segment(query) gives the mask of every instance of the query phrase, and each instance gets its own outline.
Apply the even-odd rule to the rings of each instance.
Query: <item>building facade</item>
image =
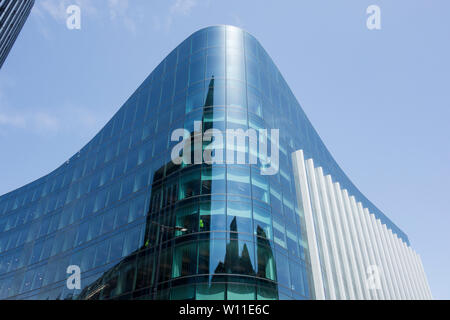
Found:
[[[366,198],[361,194],[335,162],[309,121],[272,60],[255,38],[241,29],[229,26],[216,26],[199,30],[183,42],[164,59],[92,141],[54,172],[26,186],[0,197],[0,299],[82,299],[93,300],[116,299],[232,300],[322,299],[427,299],[431,296],[420,260],[411,248],[407,236]],[[81,286],[75,289],[67,285],[72,265],[81,272]],[[247,133],[239,146],[239,136],[228,135],[232,132]]]
[[[30,13],[35,1],[33,0],[0,0],[0,70],[7,57],[23,26]]]

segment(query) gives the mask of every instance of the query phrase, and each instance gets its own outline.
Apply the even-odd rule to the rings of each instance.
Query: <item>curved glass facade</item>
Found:
[[[337,165],[310,123],[275,65],[255,38],[237,27],[217,26],[200,30],[181,43],[151,74],[91,142],[54,172],[22,188],[0,197],[0,298],[31,299],[314,299],[302,204],[297,202],[291,155],[295,151],[301,149],[344,187],[400,237],[407,241],[407,237],[357,190]],[[279,129],[279,169],[276,175],[261,175],[261,164],[175,164],[171,159],[171,151],[178,142],[172,142],[171,135],[174,130],[183,128],[195,136],[195,122],[201,122],[201,134],[211,129]],[[66,286],[67,266],[80,266],[82,288],[70,291]],[[226,151],[229,140],[220,147]]]

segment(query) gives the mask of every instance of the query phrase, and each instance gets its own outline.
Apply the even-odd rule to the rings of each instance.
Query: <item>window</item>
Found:
[[[236,80],[245,81],[245,62],[243,53],[243,49],[227,48],[227,53],[226,57],[227,61],[227,78]]]
[[[101,234],[105,234],[110,232],[114,230],[115,219],[116,209],[114,209],[109,211],[103,215],[103,221],[102,230]]]
[[[188,230],[187,232],[175,231],[175,236],[181,236],[187,233],[193,233],[198,231],[198,204],[196,203],[185,205],[176,209],[175,215],[176,219],[176,226],[184,228]]]
[[[202,194],[213,194],[215,193],[222,194],[226,193],[225,170],[225,167],[208,166],[202,169]]]
[[[267,284],[259,284],[257,287],[257,300],[277,300],[278,298],[278,291],[275,284],[271,285]]]
[[[235,166],[229,166],[227,173],[227,189],[229,194],[250,195],[250,170],[247,168],[239,168]]]
[[[179,93],[187,88],[188,75],[189,67],[187,62],[185,63],[179,64],[177,68],[176,79],[175,90],[175,94]]]
[[[257,260],[257,276],[263,278],[269,279],[275,281],[276,281],[276,272],[275,261],[272,247],[262,240],[257,240],[256,254]]]
[[[267,178],[267,176],[262,176],[259,172],[259,170],[252,169],[252,196],[257,199],[268,204],[270,203],[269,190],[269,182]]]
[[[97,216],[90,220],[89,221],[89,230],[87,238],[87,241],[93,240],[95,238],[99,236],[101,231],[102,227],[103,216]]]
[[[179,201],[180,200],[199,195],[200,191],[200,185],[198,182],[200,178],[200,171],[198,170],[194,170],[187,172],[183,173],[180,179],[179,197]]]
[[[273,216],[273,224],[274,242],[283,249],[287,249],[286,238],[285,224],[282,218],[278,216],[274,215]]]
[[[207,39],[208,43],[208,47],[214,47],[219,46],[224,47],[225,45],[225,28],[220,26],[216,27],[213,27],[208,29],[208,35]]]
[[[293,290],[304,295],[305,295],[305,289],[303,281],[303,273],[305,273],[305,271],[300,264],[297,263],[291,260],[289,260],[290,268],[290,273],[292,284],[292,290]]]
[[[239,284],[229,283],[227,287],[228,288],[227,293],[227,300],[254,300],[256,299],[255,294],[255,286],[246,284]]]
[[[199,90],[190,94],[191,95],[187,96],[186,103],[186,114],[192,111],[197,108],[201,108],[204,107],[205,103],[205,91],[202,89]]]
[[[198,284],[196,290],[196,300],[206,301],[209,300],[225,300],[225,284],[215,283],[211,283],[209,284]]]
[[[210,202],[205,202],[200,204],[200,213],[199,228],[200,232],[213,231],[226,231],[226,215],[225,213],[226,203],[221,201],[214,201]]]
[[[267,239],[273,239],[272,230],[271,216],[269,211],[258,206],[254,205],[253,208],[253,212],[255,228],[255,235]]]
[[[194,53],[205,48],[206,46],[206,36],[207,34],[205,30],[201,30],[193,35],[192,38],[192,51],[190,52]]]
[[[222,48],[210,48],[207,52],[207,57],[206,64],[207,62],[206,75],[207,79],[214,77],[215,79],[220,78],[224,78],[225,76],[225,50]]]
[[[247,242],[239,240],[230,240],[227,244],[226,261],[226,265],[229,273],[236,274],[254,276],[255,274],[254,244],[251,242]]]
[[[296,231],[296,227],[297,227],[295,223],[286,224],[287,246],[290,256],[298,257],[299,255],[298,241]]]
[[[195,296],[195,287],[194,285],[191,285],[187,286],[183,286],[173,287],[171,290],[170,299],[173,300],[193,300]]]
[[[243,202],[228,202],[227,211],[227,215],[228,231],[231,232],[247,233],[251,234],[253,233],[252,220],[251,218],[252,216],[251,204]]]
[[[96,250],[95,261],[94,266],[95,268],[99,267],[107,263],[107,260],[109,252],[109,241],[106,241],[101,243],[96,247]]]
[[[136,281],[136,290],[138,290],[142,288],[150,286],[153,268],[153,255],[150,255],[148,251],[147,251],[140,253],[138,256],[137,268]]]
[[[190,67],[189,80],[190,85],[191,85],[199,81],[204,80],[205,76],[205,51],[203,51],[199,54],[191,57]]]
[[[212,239],[210,240],[204,240],[199,242],[198,257],[198,274],[210,275],[210,279],[215,274],[227,273],[225,266],[226,252],[226,240],[216,239]]]
[[[227,85],[228,86],[227,93],[227,105],[232,107],[236,107],[247,108],[247,101],[246,97],[247,97],[245,84],[243,83],[237,82],[239,81],[228,80]]]
[[[125,240],[124,247],[123,256],[127,256],[139,248],[140,242],[140,227],[137,227],[127,232]]]
[[[196,274],[197,249],[197,243],[195,242],[185,244],[177,245],[174,249],[172,269],[172,278],[174,278],[192,275]]]
[[[276,257],[277,280],[279,284],[283,285],[286,287],[291,288],[290,275],[289,265],[288,258],[282,254],[277,254]]]

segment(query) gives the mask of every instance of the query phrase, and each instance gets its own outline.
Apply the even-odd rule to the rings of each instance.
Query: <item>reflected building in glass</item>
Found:
[[[18,36],[30,13],[34,4],[35,0],[0,0],[0,69],[1,69]]]
[[[216,26],[203,29],[190,36],[165,58],[91,142],[54,172],[26,186],[0,197],[0,299],[81,299],[94,300],[119,299],[228,300],[327,299],[426,299],[431,297],[420,259],[411,249],[407,236],[359,192],[338,166],[322,142],[273,62],[255,38],[238,27]],[[276,174],[265,175],[262,170],[268,163],[196,162],[177,162],[172,160],[172,151],[180,141],[172,141],[172,132],[183,127],[192,141],[210,131],[279,129],[279,156]],[[69,290],[66,284],[68,266],[79,266],[81,271],[81,290]],[[227,136],[223,142],[217,141],[213,153],[226,154],[233,143]],[[248,159],[253,152],[262,158],[260,149],[255,150],[249,140],[241,151]],[[210,148],[210,142],[190,145],[193,156]]]

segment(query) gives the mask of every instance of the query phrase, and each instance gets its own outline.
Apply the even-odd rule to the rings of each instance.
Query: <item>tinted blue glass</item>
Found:
[[[341,170],[325,147],[269,56],[254,38],[238,28],[219,26],[202,30],[186,40],[159,65],[96,137],[54,172],[22,188],[0,197],[0,298],[7,298],[17,293],[17,298],[105,299],[130,297],[139,289],[150,291],[153,285],[152,275],[158,255],[161,254],[160,281],[167,281],[167,289],[159,291],[159,297],[174,298],[231,299],[244,298],[273,299],[310,298],[310,268],[303,246],[306,242],[299,213],[304,209],[296,201],[290,154],[295,150],[303,149],[307,158],[311,158],[372,212],[407,242],[407,237],[359,192]],[[280,129],[280,173],[269,177],[261,175],[257,166],[226,164],[179,166],[170,162],[170,150],[175,144],[169,141],[172,130],[185,127],[192,134],[195,121],[203,121],[203,129]],[[79,265],[85,277],[81,291],[72,292],[64,286],[68,264]],[[186,231],[168,229],[162,233],[162,251],[158,250],[161,239],[157,223],[164,226],[186,228]],[[175,281],[184,276],[196,285],[188,287]],[[224,148],[232,142],[224,140]],[[197,273],[204,278],[193,278]],[[244,152],[248,160],[248,147]]]

